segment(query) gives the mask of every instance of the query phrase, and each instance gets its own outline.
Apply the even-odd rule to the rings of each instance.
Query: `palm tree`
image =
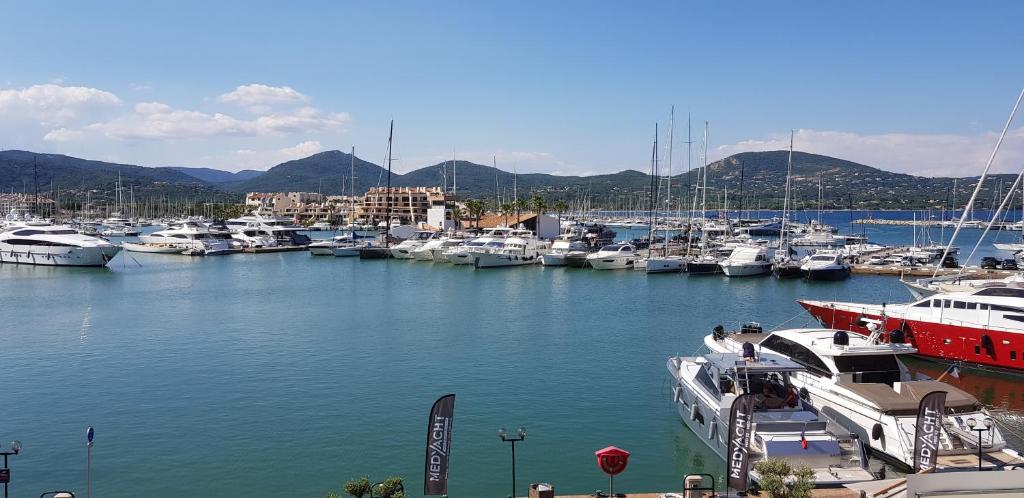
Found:
[[[451,209],[451,217],[457,228],[461,228],[461,220],[463,216],[462,208],[457,205],[453,205]]]
[[[568,205],[562,200],[560,199],[554,203],[554,209],[558,215],[559,227],[561,227],[561,218],[564,213],[568,210]]]
[[[474,218],[476,226],[479,230],[479,223],[481,218],[485,211],[485,206],[484,202],[474,199],[466,201],[465,205],[468,212],[470,216]]]
[[[513,202],[513,206],[516,214],[516,224],[518,225],[521,220],[521,211],[528,208],[528,202],[524,199],[518,199]]]
[[[544,213],[548,207],[546,202],[543,197],[539,196],[533,196],[530,202],[533,210],[535,211],[538,216]]]
[[[514,211],[514,207],[512,203],[505,203],[500,206],[500,211],[504,216],[505,226],[508,226],[508,216]]]

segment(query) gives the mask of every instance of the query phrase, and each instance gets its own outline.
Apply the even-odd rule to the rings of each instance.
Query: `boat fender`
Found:
[[[679,386],[677,386],[673,388],[674,392],[673,399],[675,403],[680,403],[682,399],[682,388]]]
[[[890,332],[890,341],[889,339],[890,344],[900,344],[904,343],[905,336],[902,329],[895,329]]]
[[[725,331],[723,326],[719,324],[714,327],[713,332],[713,336],[715,340],[720,340],[724,339],[725,335]]]
[[[809,392],[806,387],[801,387],[799,391],[799,397],[805,400],[809,400],[810,399]]]
[[[883,436],[883,429],[880,423],[875,423],[872,428],[871,433],[872,440],[880,440]]]
[[[697,410],[698,410],[697,406],[698,404],[696,402],[691,405],[690,416],[691,420],[693,421],[697,420]]]
[[[717,422],[713,420],[712,421],[709,425],[708,434],[708,436],[707,436],[709,440],[713,440],[716,438],[717,434]]]

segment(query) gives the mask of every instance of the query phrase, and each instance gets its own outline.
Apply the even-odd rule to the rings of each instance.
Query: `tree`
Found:
[[[457,228],[461,228],[461,220],[463,216],[462,209],[458,205],[454,205],[451,209],[451,217]]]
[[[516,223],[519,224],[521,215],[521,211],[528,208],[528,202],[524,199],[518,199],[513,202],[513,206],[516,214]]]
[[[760,474],[758,483],[762,489],[767,492],[770,498],[809,498],[811,491],[814,487],[814,480],[815,474],[813,470],[807,467],[792,467],[787,461],[777,458],[766,458],[755,462],[754,469]],[[792,481],[792,484],[787,484],[787,481]]]
[[[504,216],[505,226],[508,226],[508,217],[514,210],[513,203],[505,203],[500,205],[500,213]]]
[[[370,492],[371,486],[368,476],[364,476],[359,478],[351,480],[344,485],[344,491],[355,498],[361,498]]]
[[[554,209],[558,215],[559,227],[561,227],[561,219],[564,213],[568,210],[568,206],[563,200],[559,199],[554,204]]]
[[[530,199],[531,208],[539,215],[544,213],[548,207],[546,201],[540,195],[535,195]]]
[[[475,221],[476,228],[479,228],[480,219],[485,211],[485,206],[484,202],[476,199],[473,199],[466,201],[465,206],[471,217],[473,217]]]

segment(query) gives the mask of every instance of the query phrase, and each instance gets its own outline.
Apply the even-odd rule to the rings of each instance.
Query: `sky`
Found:
[[[687,167],[687,115],[691,121],[692,165],[698,166],[705,121],[708,125],[710,161],[742,151],[783,149],[795,129],[795,149],[840,157],[888,170],[931,176],[980,174],[1024,84],[1022,2],[877,1],[845,2],[602,2],[588,1],[190,2],[14,2],[0,0],[0,149],[21,149],[144,165],[203,166],[227,170],[260,169],[325,150],[356,148],[356,155],[381,164],[385,154],[389,121],[395,120],[395,170],[404,172],[454,157],[525,172],[589,174],[648,168],[655,124],[659,125],[661,157],[666,162],[670,142],[676,171]],[[1014,173],[1024,166],[1024,117],[1012,124],[993,170]]]

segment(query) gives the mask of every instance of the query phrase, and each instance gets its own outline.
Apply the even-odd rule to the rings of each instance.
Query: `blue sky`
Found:
[[[384,152],[388,120],[396,119],[398,169],[408,171],[452,156],[483,162],[496,155],[500,167],[566,174],[645,169],[655,121],[666,131],[671,104],[677,109],[675,168],[683,167],[686,112],[692,113],[696,139],[705,120],[710,122],[712,160],[738,151],[782,148],[795,128],[797,149],[836,155],[887,169],[930,175],[979,172],[1024,82],[1024,68],[1017,59],[1024,40],[1021,2],[359,2],[169,2],[151,6],[143,2],[0,2],[5,22],[0,32],[0,149],[21,148],[150,165],[185,165],[259,169],[320,150],[357,148],[358,155],[379,162]],[[1024,131],[1016,124],[996,167],[1013,172],[1024,162]]]

